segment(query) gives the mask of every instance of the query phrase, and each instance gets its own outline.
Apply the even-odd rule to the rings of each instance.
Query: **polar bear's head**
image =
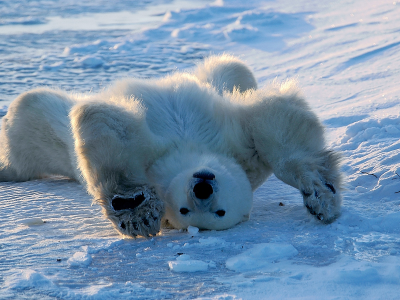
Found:
[[[252,205],[252,191],[249,180],[241,167],[232,159],[219,155],[199,153],[184,154],[176,153],[156,163],[151,169],[150,175],[155,182],[157,193],[164,202],[166,210],[165,220],[175,228],[186,228],[190,225],[203,229],[221,230],[229,228],[248,219]]]

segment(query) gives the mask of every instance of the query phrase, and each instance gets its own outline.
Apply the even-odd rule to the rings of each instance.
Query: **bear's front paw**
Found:
[[[341,197],[334,185],[328,182],[318,180],[313,182],[313,184],[303,186],[300,190],[303,196],[303,200],[305,205],[309,212],[313,215],[319,220],[327,224],[332,222],[340,215],[340,211]]]
[[[114,227],[123,234],[135,237],[139,235],[142,236],[147,237],[155,235],[160,231],[161,221],[164,214],[164,206],[162,201],[157,198],[154,190],[147,187],[136,188],[133,193],[121,195],[114,195],[111,200],[110,207],[106,208],[108,218],[113,222]]]

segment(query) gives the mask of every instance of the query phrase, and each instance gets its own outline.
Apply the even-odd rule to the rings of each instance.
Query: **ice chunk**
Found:
[[[100,57],[89,55],[90,56],[85,56],[80,59],[75,60],[80,63],[84,66],[90,68],[97,68],[103,65],[104,63],[104,62]]]
[[[77,252],[72,256],[74,257],[69,258],[67,262],[70,267],[73,268],[86,267],[90,265],[92,261],[92,257],[86,252]]]
[[[189,226],[187,229],[189,234],[191,235],[195,235],[198,234],[199,230],[199,228],[193,226]]]
[[[176,261],[172,261],[168,262],[170,270],[174,271],[175,272],[190,272],[207,271],[209,266],[209,264],[203,261],[197,260],[192,260],[189,255],[185,254],[183,254],[176,258]]]
[[[178,261],[186,261],[190,260],[190,256],[186,254],[183,254],[179,256],[175,259]]]
[[[171,261],[168,263],[171,270],[175,272],[190,272],[207,271],[208,269],[208,263],[198,260],[187,260],[183,261]]]
[[[44,221],[40,218],[26,218],[28,219],[21,220],[20,223],[27,226],[33,226],[42,225],[46,222]]]

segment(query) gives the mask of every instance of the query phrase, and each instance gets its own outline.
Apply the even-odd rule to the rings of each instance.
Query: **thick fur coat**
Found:
[[[252,192],[273,173],[282,181],[298,189],[309,212],[324,223],[332,222],[340,213],[341,195],[341,179],[337,154],[326,149],[323,126],[304,100],[294,82],[274,83],[259,90],[253,74],[243,62],[233,56],[222,55],[207,58],[190,73],[176,73],[160,79],[130,79],[119,81],[111,88],[98,94],[86,96],[69,94],[62,91],[43,88],[21,94],[10,106],[7,115],[3,118],[0,136],[0,181],[24,181],[54,174],[63,175],[80,181],[99,204],[118,231],[129,236],[148,236],[157,234],[162,224],[176,228],[186,228],[190,225],[205,229],[225,229],[249,218],[252,205]]]

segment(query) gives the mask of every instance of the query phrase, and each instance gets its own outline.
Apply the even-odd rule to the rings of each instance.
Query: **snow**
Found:
[[[265,269],[270,270],[275,267],[270,264],[274,264],[278,261],[287,259],[297,255],[298,251],[290,244],[268,243],[261,243],[246,251],[236,256],[229,258],[226,262],[226,268],[237,272],[254,271],[261,269]]]
[[[275,79],[296,78],[311,106],[325,124],[329,147],[343,153],[343,170],[347,181],[341,218],[329,225],[321,225],[306,213],[299,193],[273,177],[255,192],[251,220],[224,231],[200,231],[193,226],[184,231],[165,229],[153,239],[125,239],[118,235],[82,187],[68,178],[58,177],[19,183],[0,183],[0,299],[284,299],[397,299],[400,292],[400,122],[399,85],[400,71],[399,4],[392,1],[373,0],[367,1],[290,1],[232,0],[172,1],[121,1],[79,1],[15,0],[0,2],[0,43],[0,118],[4,116],[11,101],[20,93],[39,86],[59,87],[74,92],[97,92],[119,78],[162,76],[177,69],[189,68],[209,54],[226,52],[240,56],[254,71],[261,86]]]
[[[7,106],[3,105],[4,106],[0,107],[0,117],[3,117],[7,112]]]

